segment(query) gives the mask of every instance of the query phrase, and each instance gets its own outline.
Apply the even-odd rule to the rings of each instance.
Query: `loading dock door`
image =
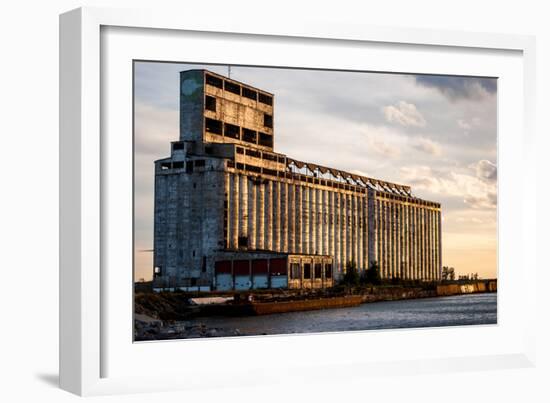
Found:
[[[249,260],[235,260],[233,263],[233,270],[235,282],[235,290],[249,290],[252,286],[250,274],[250,264]]]
[[[231,267],[231,261],[215,261],[216,285],[216,289],[222,291],[233,290],[233,279]]]
[[[225,291],[232,290],[233,286],[232,274],[225,274],[221,273],[223,274],[217,274],[216,277],[216,289],[220,291]]]
[[[267,259],[252,260],[252,289],[264,289],[268,288],[268,266]]]

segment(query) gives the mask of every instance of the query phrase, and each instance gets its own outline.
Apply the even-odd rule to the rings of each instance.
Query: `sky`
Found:
[[[442,203],[442,265],[454,267],[457,274],[478,273],[481,278],[497,278],[497,79],[491,78],[269,68],[231,66],[231,78],[274,93],[274,147],[276,152],[284,153],[293,158],[410,186],[415,196]],[[134,71],[135,133],[134,221],[135,241],[135,280],[152,278],[154,160],[170,156],[170,142],[179,139],[179,72],[188,69],[206,69],[228,76],[228,66],[145,62],[136,62]]]

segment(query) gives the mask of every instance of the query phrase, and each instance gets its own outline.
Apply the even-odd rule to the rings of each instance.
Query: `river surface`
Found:
[[[194,326],[198,325],[211,329],[217,329],[209,336],[246,335],[262,335],[329,332],[356,330],[429,327],[488,324],[497,324],[497,293],[488,293],[420,299],[366,303],[356,307],[313,311],[297,312],[260,316],[238,317],[218,317],[198,318],[186,324]],[[190,335],[180,335],[180,337],[197,337]]]

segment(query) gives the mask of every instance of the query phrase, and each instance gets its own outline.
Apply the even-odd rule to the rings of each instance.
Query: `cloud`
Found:
[[[484,220],[477,217],[457,217],[456,220],[459,223],[465,223],[482,224],[486,222]]]
[[[440,145],[433,141],[427,138],[422,137],[414,140],[413,142],[412,147],[419,151],[435,156],[438,156],[442,155],[442,150]]]
[[[426,87],[435,88],[451,101],[455,101],[461,99],[469,99],[478,100],[483,98],[490,94],[495,94],[497,90],[497,80],[492,78],[463,77],[457,76],[416,75],[415,78],[417,84]]]
[[[465,120],[461,119],[458,119],[457,122],[458,126],[465,131],[468,132],[471,130],[472,126],[472,125]]]
[[[473,167],[475,168],[477,176],[480,179],[489,182],[496,182],[497,178],[497,169],[496,165],[491,162],[487,160],[479,160]]]
[[[482,122],[480,118],[478,117],[474,117],[470,119],[458,119],[456,122],[459,128],[462,129],[465,135],[469,135],[472,130],[479,127],[480,126]]]
[[[400,148],[382,140],[374,137],[368,137],[368,143],[369,149],[382,156],[390,158],[398,158],[400,155]]]
[[[383,107],[383,112],[386,120],[391,123],[395,122],[403,126],[408,127],[412,126],[415,127],[426,127],[426,121],[422,114],[418,110],[414,104],[403,101],[399,101],[397,105],[391,105]]]
[[[414,185],[415,189],[424,190],[444,197],[459,198],[470,207],[476,209],[492,209],[496,208],[497,201],[496,182],[487,179],[487,175],[492,178],[491,167],[486,162],[480,161],[474,166],[470,166],[467,172],[446,171],[436,171],[427,166],[419,166],[403,167],[400,171],[402,176],[407,183]],[[496,179],[496,169],[494,173]]]

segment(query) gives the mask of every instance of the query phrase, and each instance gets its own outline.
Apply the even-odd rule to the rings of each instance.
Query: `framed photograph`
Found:
[[[527,280],[535,271],[533,244],[527,240],[536,220],[526,207],[532,202],[530,193],[518,191],[530,187],[532,138],[533,38],[522,36],[359,27],[351,25],[294,26],[290,24],[232,25],[231,21],[174,18],[167,14],[80,8],[60,16],[61,144],[60,382],[63,388],[81,395],[167,390],[278,382],[294,379],[333,380],[351,372],[359,376],[531,366],[534,358],[534,325],[531,317],[535,296]],[[213,361],[230,362],[232,370],[212,365]],[[517,289],[528,290],[522,299],[514,298]]]

